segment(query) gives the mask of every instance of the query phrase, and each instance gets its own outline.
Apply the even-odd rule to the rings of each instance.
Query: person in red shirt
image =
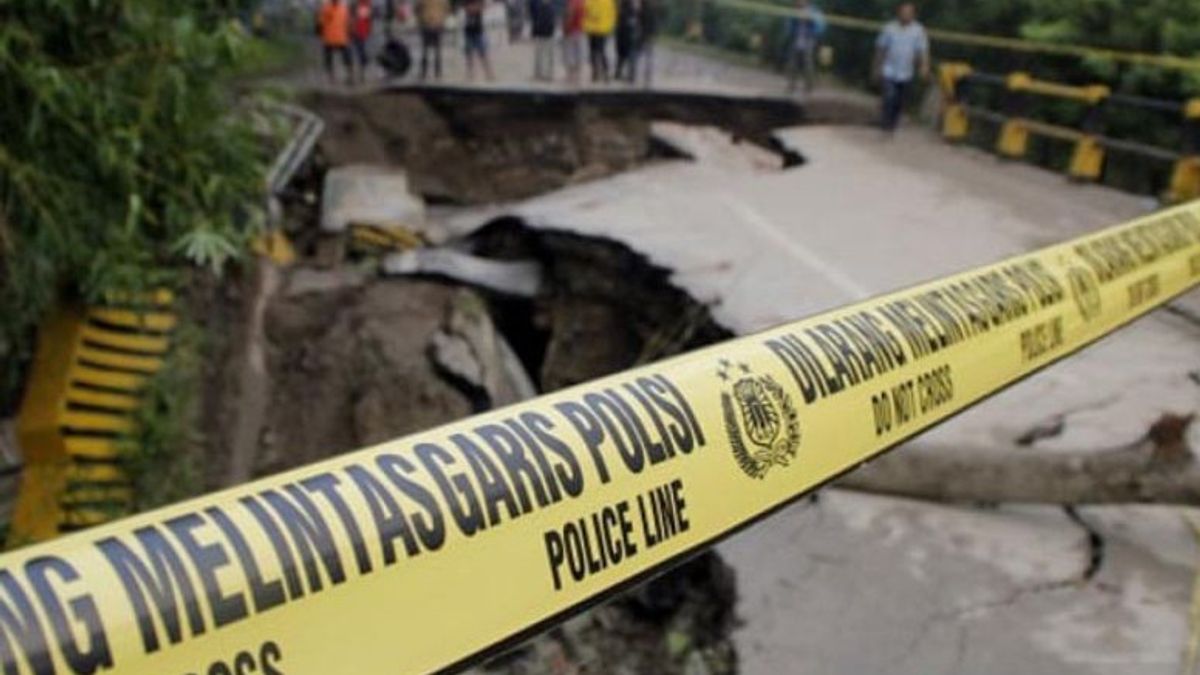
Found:
[[[586,39],[583,27],[585,8],[585,0],[568,0],[564,11],[562,36],[564,55],[564,63],[566,68],[568,84],[576,85],[580,83]]]
[[[317,27],[324,49],[324,65],[330,81],[335,81],[335,57],[340,54],[347,73],[348,82],[353,82],[353,66],[349,50],[350,34],[350,17],[348,8],[344,0],[325,0],[320,8],[317,19]]]
[[[354,49],[354,53],[357,58],[359,81],[366,81],[366,72],[369,62],[368,44],[371,36],[375,11],[371,0],[357,0],[352,11],[351,41]]]

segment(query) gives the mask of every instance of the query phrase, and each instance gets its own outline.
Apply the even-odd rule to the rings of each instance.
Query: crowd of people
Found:
[[[653,42],[659,27],[660,0],[491,0],[504,4],[509,41],[532,40],[534,59],[532,73],[535,80],[546,82],[555,81],[559,59],[567,82],[577,84],[584,79],[585,55],[592,82],[650,82],[653,68]],[[367,46],[377,22],[383,24],[389,34],[395,25],[415,27],[419,42],[416,72],[421,80],[443,78],[443,50],[453,21],[460,29],[468,79],[474,79],[479,71],[489,80],[494,79],[487,21],[488,0],[322,0],[316,19],[316,30],[323,44],[324,64],[328,79],[336,81],[339,63],[349,84],[363,80],[370,60]]]
[[[504,5],[509,40],[515,42],[529,36],[533,45],[533,79],[543,82],[554,82],[560,53],[566,82],[579,85],[583,78],[586,52],[591,82],[652,82],[654,45],[660,22],[661,0],[491,0]],[[489,81],[495,77],[490,55],[487,16],[488,0],[384,0],[382,12],[376,0],[321,0],[316,29],[323,43],[325,69],[332,82],[340,59],[348,82],[363,81],[370,59],[368,44],[378,18],[389,27],[396,23],[416,26],[420,41],[418,77],[423,80],[443,78],[443,42],[453,17],[461,27],[467,77],[473,81],[480,70]],[[882,91],[881,126],[887,132],[895,131],[915,79],[930,77],[930,43],[924,27],[916,20],[916,4],[906,0],[897,5],[896,18],[885,26],[877,38],[872,74]],[[790,90],[794,92],[802,79],[807,92],[816,87],[817,49],[827,25],[825,16],[812,0],[795,0],[796,13],[788,19],[784,62]]]

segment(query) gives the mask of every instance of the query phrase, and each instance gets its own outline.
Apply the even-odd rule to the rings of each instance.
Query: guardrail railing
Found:
[[[1200,99],[1179,102],[1115,93],[1107,85],[1099,84],[1076,86],[1036,79],[1028,73],[1016,72],[1003,76],[976,72],[969,64],[958,62],[940,63],[938,81],[942,97],[941,134],[949,141],[963,141],[969,137],[972,119],[986,120],[1000,126],[994,148],[1001,156],[1017,159],[1027,156],[1031,136],[1036,135],[1073,143],[1073,152],[1066,172],[1073,179],[1092,181],[1102,178],[1107,151],[1116,151],[1172,164],[1172,177],[1163,198],[1176,204],[1200,197]],[[1167,148],[1105,135],[1105,113],[1110,108],[1120,106],[1163,112],[1177,117],[1184,143],[1178,148]],[[1076,128],[1032,119],[1029,114],[1031,96],[1072,101],[1084,107]],[[969,98],[972,88],[980,86],[998,88],[1004,92],[1003,113],[970,104]]]
[[[169,291],[160,291],[141,298],[88,309],[66,306],[55,311],[40,327],[37,349],[17,420],[17,438],[23,458],[21,478],[7,543],[10,547],[26,545],[110,521],[130,514],[134,501],[131,484],[121,464],[125,453],[122,437],[134,431],[134,415],[141,403],[141,393],[150,378],[162,368],[177,320],[171,309],[174,299]]]

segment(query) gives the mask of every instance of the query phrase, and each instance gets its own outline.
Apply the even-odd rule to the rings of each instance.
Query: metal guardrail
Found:
[[[1051,43],[1022,39],[972,33],[927,27],[928,36],[936,42],[1025,53],[1111,60],[1115,62],[1191,72],[1200,71],[1200,58],[1101,48],[1087,45]],[[715,4],[753,13],[781,17],[791,17],[800,16],[800,12],[793,8],[751,0],[704,0]],[[876,32],[886,25],[884,21],[837,14],[825,14],[830,25],[847,29]]]
[[[17,438],[23,457],[23,469],[7,542],[9,548],[37,542],[129,515],[133,504],[132,487],[121,465],[125,452],[120,438],[134,429],[133,415],[141,403],[141,393],[147,382],[162,366],[177,320],[171,312],[172,293],[161,291],[137,300],[84,310],[73,307],[59,308],[40,328],[37,349],[17,421]]]
[[[1027,154],[1031,134],[1073,143],[1074,149],[1067,171],[1072,178],[1091,181],[1099,179],[1103,173],[1107,151],[1115,151],[1174,164],[1171,182],[1164,196],[1168,201],[1178,203],[1200,197],[1200,150],[1195,141],[1200,135],[1200,99],[1179,102],[1113,93],[1109,87],[1099,84],[1076,86],[1038,80],[1026,73],[1017,72],[1004,76],[975,72],[969,64],[950,61],[939,66],[938,81],[943,101],[941,131],[945,139],[960,142],[968,137],[971,119],[981,119],[1000,125],[995,147],[998,153],[1008,158],[1022,158]],[[1191,139],[1181,151],[1108,136],[1103,133],[1103,112],[1107,106],[1124,106],[1178,115],[1185,137]],[[1078,129],[1029,119],[1026,114],[1029,95],[1041,96],[1077,102],[1086,108]],[[1006,113],[994,112],[968,103],[968,89],[975,85],[1001,87],[1006,93]]]

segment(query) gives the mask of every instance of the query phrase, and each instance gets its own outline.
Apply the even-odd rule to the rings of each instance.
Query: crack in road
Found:
[[[1099,572],[1105,560],[1106,548],[1106,541],[1099,531],[1086,521],[1078,511],[1077,506],[1067,505],[1062,508],[1067,517],[1083,529],[1087,537],[1089,549],[1089,558],[1088,563],[1080,577],[1079,581],[1085,583],[1095,578]]]
[[[1023,447],[1031,447],[1041,440],[1061,436],[1064,432],[1070,417],[1083,413],[1099,411],[1122,400],[1120,394],[1113,394],[1071,407],[1042,420],[1032,426],[1016,438],[1016,444]]]
[[[1200,314],[1194,311],[1177,304],[1166,304],[1163,308],[1166,312],[1183,319],[1198,328],[1200,328]]]
[[[923,621],[917,633],[906,649],[901,662],[911,657],[933,629],[940,624],[957,622],[972,615],[1012,606],[1028,596],[1077,588],[1088,584],[1098,575],[1104,563],[1106,554],[1106,541],[1101,533],[1083,518],[1075,506],[1063,506],[1064,514],[1084,531],[1088,545],[1088,560],[1083,570],[1069,578],[1054,580],[1016,588],[1002,596],[932,613]],[[959,654],[957,663],[961,663],[963,655]]]

